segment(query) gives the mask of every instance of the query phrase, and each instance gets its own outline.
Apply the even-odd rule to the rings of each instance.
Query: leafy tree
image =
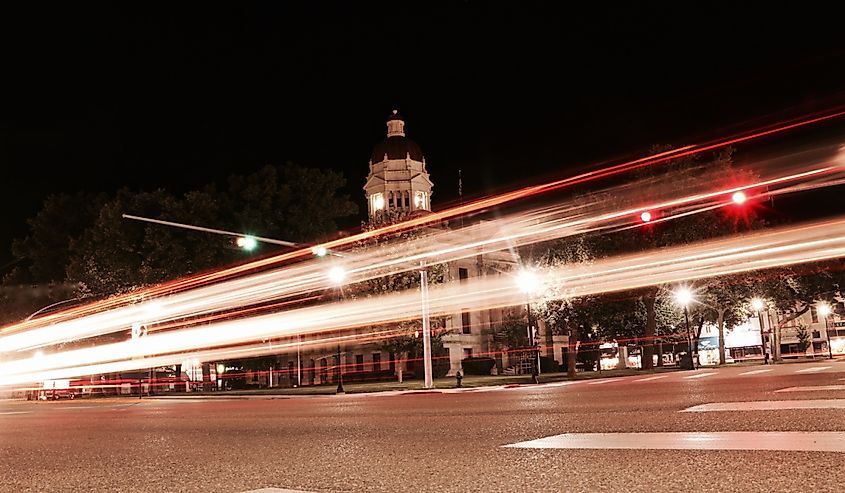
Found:
[[[420,267],[415,265],[408,270],[401,272],[395,267],[389,267],[373,273],[371,278],[343,288],[349,298],[365,298],[396,292],[419,289],[421,284]],[[394,327],[400,334],[379,344],[380,349],[395,355],[407,354],[413,362],[415,373],[420,374],[422,366],[419,360],[423,356],[422,318],[399,322]],[[409,250],[426,243],[427,231],[410,230],[370,239],[359,243],[349,252],[370,252],[377,250],[387,255],[400,257],[409,254]],[[433,366],[437,366],[445,354],[443,342],[445,319],[441,317],[431,317],[429,321],[431,336]],[[409,214],[393,211],[376,216],[362,226],[364,230],[371,231],[406,219]],[[431,286],[443,283],[449,271],[446,264],[432,264],[426,266],[428,285]],[[449,369],[446,361],[445,371],[435,369],[435,373],[444,373]]]
[[[69,262],[71,243],[76,239],[92,224],[105,200],[105,196],[101,194],[77,193],[51,195],[46,198],[40,211],[28,220],[29,232],[25,237],[13,240],[12,253],[20,262],[20,269],[7,277],[6,284],[37,284],[63,281],[66,276],[66,269]]]
[[[804,324],[799,324],[796,330],[796,334],[798,341],[798,346],[799,350],[803,355],[810,346],[811,342],[811,336],[809,332],[808,327]]]
[[[234,247],[230,238],[128,220],[121,217],[124,213],[229,230],[251,232],[296,242],[321,240],[337,230],[336,220],[357,213],[357,206],[339,191],[345,184],[343,177],[337,172],[307,168],[288,163],[283,166],[266,166],[251,174],[231,176],[223,189],[210,185],[179,197],[162,190],[139,192],[123,189],[110,198],[80,194],[76,196],[62,195],[48,198],[41,212],[30,220],[30,235],[15,241],[14,254],[27,261],[28,275],[33,281],[68,280],[81,283],[85,292],[95,294],[113,294],[222,266],[243,259],[244,253]]]
[[[500,349],[507,348],[523,348],[529,345],[527,329],[527,321],[525,310],[509,310],[505,312],[502,322],[496,329],[493,336],[493,341]]]
[[[697,309],[698,318],[702,323],[698,324],[699,329],[695,335],[694,344],[697,348],[703,322],[708,322],[716,325],[719,333],[719,364],[725,364],[725,331],[748,319],[750,301],[754,296],[755,278],[754,274],[739,274],[707,279],[697,284],[695,305]]]
[[[767,271],[757,278],[757,288],[760,292],[760,296],[765,298],[774,305],[777,310],[788,315],[778,325],[783,326],[796,319],[808,311],[814,305],[820,302],[834,303],[837,296],[845,290],[845,261],[840,259],[810,264],[801,264]]]
[[[762,222],[757,217],[753,207],[746,205],[739,209],[718,209],[675,218],[669,221],[627,230],[616,234],[596,237],[600,245],[596,248],[604,254],[622,251],[627,252],[673,246],[718,237],[761,226]],[[688,189],[695,190],[702,183],[707,183],[718,189],[751,182],[754,177],[750,172],[736,168],[733,164],[733,149],[728,148],[718,152],[705,164],[699,155],[673,160],[664,167],[665,175],[657,175],[657,168],[644,168],[641,174],[652,185],[645,187],[639,199],[648,201],[653,197],[659,197],[666,193],[666,177],[672,177],[672,191]],[[655,336],[656,319],[650,316],[645,320],[644,335],[649,340]],[[655,303],[659,287],[643,290],[643,299],[646,304]],[[650,368],[652,364],[652,347],[646,346],[643,352],[643,368]],[[654,153],[665,151],[669,147],[654,147]],[[703,321],[696,325],[703,327]]]

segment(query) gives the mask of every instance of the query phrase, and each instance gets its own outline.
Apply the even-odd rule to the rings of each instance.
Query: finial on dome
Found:
[[[398,109],[392,110],[392,115],[388,119],[387,124],[388,130],[387,135],[388,137],[399,136],[404,136],[404,122],[398,114]]]

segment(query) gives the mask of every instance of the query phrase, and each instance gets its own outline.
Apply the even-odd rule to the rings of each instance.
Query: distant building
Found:
[[[425,158],[419,145],[406,136],[404,120],[395,109],[387,120],[387,134],[385,139],[375,145],[369,159],[369,173],[363,188],[367,202],[369,221],[380,215],[399,216],[430,213],[434,186],[426,166]],[[508,309],[496,308],[479,310],[469,306],[446,317],[442,341],[449,361],[449,375],[454,375],[461,367],[461,360],[471,356],[490,356],[496,358],[498,370],[515,369],[524,357],[525,351],[511,354],[504,353],[494,339],[494,332],[500,327]],[[336,350],[332,346],[315,350],[304,344],[301,352],[281,355],[277,360],[281,371],[273,377],[272,385],[293,385],[300,379],[303,385],[334,383],[336,376],[334,369]],[[466,282],[471,278],[506,275],[518,267],[518,259],[509,251],[480,253],[448,264],[445,282]],[[403,356],[382,352],[377,345],[371,343],[341,347],[341,364],[344,369],[344,375],[365,372],[389,376],[399,371],[394,362]],[[538,335],[544,354],[561,362],[566,339],[546,333],[541,323]],[[269,384],[269,372],[250,372],[246,380],[263,385]],[[304,336],[302,342],[318,338],[311,336]],[[359,329],[360,333],[365,334],[368,329]],[[297,359],[300,367],[297,373]]]

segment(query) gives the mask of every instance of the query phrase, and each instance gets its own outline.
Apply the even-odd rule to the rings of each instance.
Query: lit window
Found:
[[[417,208],[426,208],[426,193],[424,192],[415,192],[414,199],[414,206]]]
[[[383,209],[385,204],[384,197],[382,193],[376,193],[371,196],[372,205],[372,209],[375,211]]]

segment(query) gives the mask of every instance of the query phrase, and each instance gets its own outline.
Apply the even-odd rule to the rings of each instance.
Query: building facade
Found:
[[[387,130],[386,137],[374,146],[369,162],[369,172],[363,189],[367,203],[368,219],[372,221],[380,215],[395,217],[429,213],[432,208],[433,182],[426,166],[426,161],[420,146],[406,135],[404,120],[395,109],[386,122]],[[398,378],[399,374],[408,370],[412,365],[404,360],[406,355],[388,353],[373,343],[313,349],[308,339],[318,340],[321,336],[304,336],[298,342],[302,342],[302,350],[277,357],[276,374],[271,383],[269,376],[270,372],[254,372],[246,378],[256,384],[273,385],[313,385],[335,383],[338,379],[338,358],[345,379],[351,380],[357,375],[365,375],[369,378]],[[461,310],[447,315],[444,320],[442,340],[445,353],[436,356],[449,362],[448,376],[452,376],[462,368],[461,360],[474,356],[489,356],[497,359],[496,371],[511,370],[523,359],[525,350],[510,354],[496,343],[495,332],[501,325],[508,309],[497,308],[480,310],[468,306]],[[462,283],[474,278],[494,276],[513,275],[518,266],[518,259],[509,251],[485,253],[479,251],[476,255],[448,263],[445,268],[444,283]],[[547,334],[542,325],[537,332],[546,355],[561,361],[565,339]],[[357,329],[363,338],[369,329]]]

